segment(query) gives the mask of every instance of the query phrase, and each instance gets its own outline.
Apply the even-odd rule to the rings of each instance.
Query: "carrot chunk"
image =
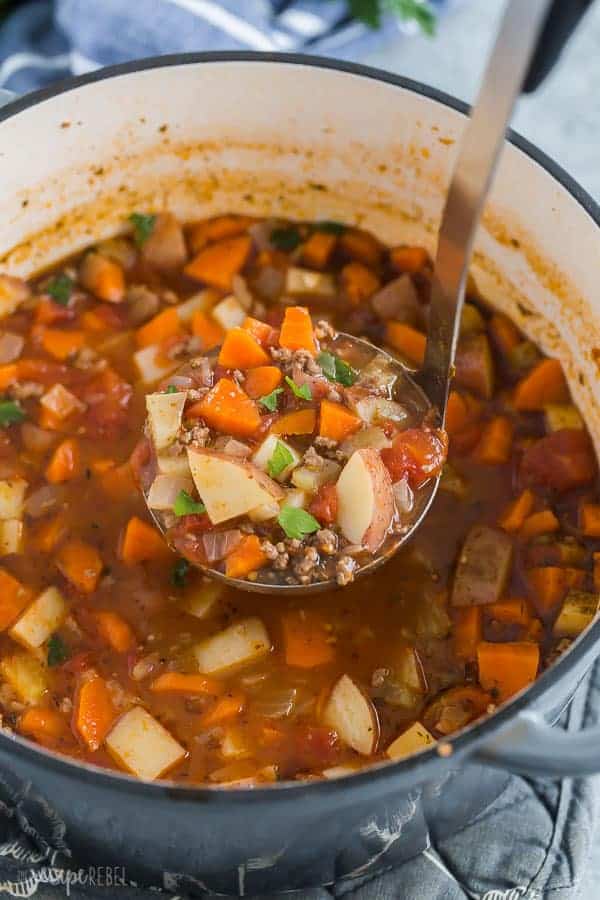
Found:
[[[322,231],[316,231],[306,240],[301,249],[302,262],[308,266],[317,269],[321,269],[325,268],[336,245],[337,241],[336,235]]]
[[[452,616],[454,622],[452,634],[455,653],[461,660],[475,660],[477,652],[477,647],[482,638],[482,626],[481,607],[477,606],[454,610]]]
[[[18,731],[24,735],[47,747],[53,747],[68,735],[68,726],[64,716],[57,711],[46,707],[30,707],[21,714],[18,721]]]
[[[274,343],[274,339],[277,335],[276,330],[269,324],[252,317],[246,317],[241,327],[250,332],[253,336],[261,345],[266,346],[270,345]]]
[[[251,217],[239,215],[222,215],[209,220],[193,224],[190,228],[188,234],[189,242],[192,252],[197,253],[209,242],[218,241],[244,234],[255,220]]]
[[[500,314],[493,315],[488,324],[488,330],[496,346],[506,355],[518,345],[522,340],[521,336],[517,328],[514,324],[507,316]]]
[[[455,391],[451,391],[448,398],[445,423],[445,429],[450,436],[459,432],[469,424],[469,409],[463,395]]]
[[[76,693],[74,716],[74,727],[90,751],[94,751],[99,749],[117,716],[116,710],[106,683],[100,676],[96,675],[80,684]]]
[[[404,273],[415,274],[422,271],[427,266],[429,258],[427,251],[423,247],[415,246],[399,246],[390,250],[390,261],[393,267],[399,272]]]
[[[545,566],[543,567],[535,567],[528,570],[527,577],[534,605],[541,616],[547,616],[555,612],[557,608],[570,588],[582,588],[585,578],[585,571],[578,569],[566,567]]]
[[[304,349],[314,354],[317,350],[312,323],[308,310],[303,307],[291,306],[286,308],[280,332],[279,341],[280,347],[292,350]]]
[[[489,692],[501,702],[508,699],[534,681],[538,670],[540,653],[538,644],[531,642],[517,642],[499,643],[481,642],[478,647],[477,656],[479,671],[479,681],[483,689]]]
[[[520,528],[520,537],[526,540],[529,540],[540,535],[549,534],[558,531],[560,527],[560,523],[554,513],[550,510],[543,510],[527,517]]]
[[[43,349],[49,354],[60,360],[65,360],[77,352],[85,344],[85,335],[83,331],[65,331],[58,329],[53,329],[47,328],[43,330],[41,341]]]
[[[92,593],[96,588],[103,566],[102,558],[94,546],[78,539],[72,539],[63,545],[58,552],[55,562],[58,568],[66,579],[79,591],[83,593]]]
[[[504,464],[510,460],[513,433],[514,429],[511,420],[504,416],[496,416],[485,425],[479,442],[474,452],[476,459],[480,462],[491,465]]]
[[[178,334],[181,330],[181,324],[176,307],[169,307],[159,313],[135,331],[135,337],[137,345],[141,348],[160,343],[165,340]]]
[[[136,646],[136,639],[134,631],[122,616],[115,612],[107,610],[94,611],[93,616],[98,633],[103,640],[114,650],[119,653],[125,653],[131,651]]]
[[[16,381],[18,377],[18,365],[15,363],[0,365],[0,391],[4,391]]]
[[[410,362],[418,366],[422,365],[425,352],[426,340],[426,336],[421,332],[409,325],[402,322],[394,321],[387,321],[385,339],[387,343],[401,354]]]
[[[212,727],[238,715],[243,711],[245,704],[245,697],[240,691],[231,691],[223,696],[219,697],[214,705],[201,716],[200,721],[200,725],[204,728]]]
[[[81,461],[81,454],[78,441],[72,438],[68,438],[59,444],[55,450],[45,471],[45,476],[48,481],[55,484],[65,482],[78,477],[81,473],[82,466]]]
[[[273,423],[270,429],[271,433],[282,435],[295,435],[312,434],[316,426],[316,410],[312,408],[297,410],[283,415]]]
[[[580,523],[583,534],[587,537],[600,538],[600,504],[584,503],[580,509]]]
[[[128,522],[123,537],[120,549],[121,560],[129,564],[133,564],[155,560],[164,560],[170,558],[171,552],[159,532],[152,526],[138,517],[133,515]]]
[[[347,256],[369,266],[376,266],[380,261],[382,253],[382,249],[380,243],[374,236],[367,232],[355,228],[351,228],[344,231],[339,240],[340,246]]]
[[[79,272],[79,279],[84,287],[101,300],[113,303],[121,303],[125,297],[125,280],[123,268],[114,260],[95,252],[89,252],[85,256],[81,264]]]
[[[319,432],[320,436],[326,438],[339,442],[355,432],[361,427],[362,422],[361,418],[348,410],[341,404],[327,400],[322,400],[320,406],[320,417]]]
[[[251,239],[246,234],[213,243],[203,249],[185,266],[184,271],[188,276],[225,291],[231,290],[233,278],[243,267],[249,255],[251,247]]]
[[[119,466],[114,466],[99,474],[100,483],[103,491],[113,500],[118,501],[123,501],[128,499],[136,494],[136,488],[131,467],[129,461]]]
[[[233,578],[242,578],[265,565],[269,561],[261,546],[261,542],[257,535],[251,535],[245,535],[239,543],[226,558],[226,576]]]
[[[522,411],[534,411],[543,409],[547,404],[560,404],[568,402],[569,394],[565,377],[560,362],[555,359],[544,359],[535,366],[517,385],[514,392],[513,401],[516,409]]]
[[[535,496],[531,490],[525,489],[518,498],[512,501],[504,511],[498,522],[499,526],[508,532],[516,532],[522,527],[523,523],[532,511],[535,500]]]
[[[202,417],[209,426],[223,433],[239,437],[248,437],[255,433],[260,424],[260,415],[255,404],[239,386],[236,382],[228,378],[221,378],[203,400],[192,405],[186,412],[188,418]]]
[[[157,677],[150,685],[150,691],[157,693],[175,693],[188,695],[199,694],[208,694],[216,696],[224,692],[224,684],[218,680],[210,678],[204,675],[194,674],[187,674],[176,672],[165,672]]]
[[[330,635],[321,616],[316,612],[301,609],[289,611],[283,615],[282,622],[283,640],[286,664],[292,666],[302,668],[315,668],[329,663],[334,659],[335,654]]]
[[[222,344],[218,359],[219,364],[228,369],[239,369],[244,370],[267,365],[270,361],[270,357],[250,332],[242,328],[236,327],[227,331]]]
[[[41,524],[35,533],[34,538],[35,546],[43,553],[49,554],[67,533],[67,527],[64,515],[60,513]]]
[[[201,340],[203,350],[209,350],[221,344],[225,330],[215,320],[202,310],[199,310],[194,313],[192,320],[192,333]]]
[[[268,395],[280,385],[283,377],[281,370],[275,366],[264,365],[256,367],[250,370],[246,376],[244,384],[246,392],[253,400]]]
[[[380,280],[368,267],[358,262],[351,262],[343,267],[340,274],[340,279],[345,292],[350,302],[353,306],[357,306],[373,295],[380,288]]]
[[[513,625],[525,627],[529,625],[532,618],[530,610],[526,600],[522,598],[513,598],[499,601],[499,602],[487,605],[483,609],[484,614],[489,619],[507,625]]]
[[[0,568],[0,631],[4,631],[10,626],[23,610],[33,599],[33,591],[29,588],[23,585],[5,570]]]

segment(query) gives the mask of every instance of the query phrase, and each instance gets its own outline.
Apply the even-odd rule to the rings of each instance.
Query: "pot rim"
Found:
[[[318,794],[324,798],[333,795],[357,793],[367,786],[391,780],[401,772],[406,775],[433,761],[441,762],[440,744],[450,744],[453,752],[448,758],[449,764],[501,730],[512,718],[535,702],[556,681],[568,675],[600,636],[600,619],[597,619],[559,659],[527,688],[492,714],[464,729],[446,742],[440,741],[431,748],[399,761],[374,764],[352,775],[337,779],[302,782],[287,781],[258,788],[227,788],[216,786],[192,786],[166,780],[150,782],[54,753],[18,735],[9,736],[0,730],[0,746],[9,751],[16,747],[34,762],[41,762],[67,776],[81,776],[84,781],[109,787],[119,783],[121,787],[137,792],[161,794],[173,799],[217,803],[222,806],[283,800],[291,795],[295,798]],[[0,123],[54,97],[86,85],[141,71],[187,65],[235,62],[297,65],[340,72],[390,84],[446,106],[465,116],[469,113],[470,105],[438,89],[417,81],[370,66],[299,53],[279,53],[252,51],[205,51],[154,56],[101,68],[83,75],[65,79],[16,99],[0,109]],[[509,128],[506,140],[543,169],[569,193],[600,228],[600,206],[561,166],[522,136]]]

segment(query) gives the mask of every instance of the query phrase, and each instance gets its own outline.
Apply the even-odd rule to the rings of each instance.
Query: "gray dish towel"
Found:
[[[107,64],[168,52],[228,49],[283,51],[301,50],[356,60],[383,37],[347,17],[345,0],[127,0],[36,0],[21,5],[0,25],[0,86],[24,93],[71,74],[79,74]],[[326,900],[333,895],[362,900],[571,900],[578,896],[590,900],[600,897],[600,862],[592,854],[600,796],[598,779],[572,779],[545,783],[513,776],[500,798],[474,821],[448,839],[436,843],[432,837],[426,850],[404,865],[379,876],[300,893],[301,900]],[[16,787],[0,773],[0,894],[44,900],[61,897],[142,900],[161,895],[172,900],[199,895],[166,879],[147,890],[127,883],[127,873],[103,869],[101,860],[74,859],[69,850],[69,834],[31,787]],[[578,690],[560,725],[574,731],[597,724],[600,707],[600,662]],[[390,19],[385,22],[384,37],[398,26]],[[431,4],[441,11],[453,3],[436,0]]]

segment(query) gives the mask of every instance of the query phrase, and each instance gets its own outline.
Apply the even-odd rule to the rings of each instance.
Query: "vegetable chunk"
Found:
[[[470,530],[461,551],[454,580],[451,599],[452,605],[457,607],[497,603],[504,591],[510,571],[513,552],[512,542],[505,532],[483,525],[477,525]]]
[[[195,485],[212,523],[217,524],[243,514],[274,499],[279,501],[285,495],[279,485],[256,466],[215,451],[196,450],[188,447],[188,458]]]
[[[268,634],[261,620],[255,617],[251,617],[234,623],[224,630],[216,634],[195,646],[194,650],[199,672],[206,674],[212,674],[228,671],[234,668],[250,664],[269,653],[271,649],[271,642]]]
[[[106,747],[122,768],[142,779],[152,781],[164,774],[185,758],[186,751],[156,719],[140,706],[135,706],[123,715],[109,733],[106,739]]]

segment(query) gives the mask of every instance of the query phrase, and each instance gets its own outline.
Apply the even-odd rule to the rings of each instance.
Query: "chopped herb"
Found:
[[[258,402],[265,407],[269,411],[273,412],[277,409],[278,399],[279,395],[283,392],[283,388],[276,388],[270,393],[259,398]]]
[[[195,501],[188,492],[182,489],[177,496],[173,508],[174,514],[179,517],[188,515],[201,514],[206,512],[206,506],[201,502]]]
[[[68,647],[59,635],[55,634],[50,637],[47,646],[47,665],[50,667],[54,667],[59,665],[66,661],[71,655]]]
[[[305,384],[298,386],[289,376],[285,376],[285,380],[288,385],[296,397],[300,399],[308,400],[312,400],[312,392],[309,384]]]
[[[47,285],[45,290],[52,298],[55,302],[66,307],[71,296],[74,284],[73,280],[67,274],[63,273],[54,277]]]
[[[347,226],[340,222],[329,220],[324,220],[316,223],[314,226],[314,231],[330,233],[336,235],[341,235],[347,230]]]
[[[132,213],[129,218],[134,230],[134,239],[137,246],[141,248],[151,235],[154,229],[156,221],[156,215],[148,214]]]
[[[278,477],[287,467],[293,463],[294,457],[288,448],[283,442],[278,440],[273,453],[267,464],[268,473],[272,477]]]
[[[302,508],[287,506],[283,506],[277,520],[288,538],[301,540],[307,535],[318,531],[321,527],[319,523],[312,515]]]
[[[166,390],[166,393],[169,394],[177,393],[178,392],[178,388],[174,385],[173,384],[169,384]]]
[[[290,252],[297,248],[302,241],[302,238],[298,230],[295,226],[290,226],[286,227],[276,228],[270,233],[270,242],[278,249],[286,252]]]
[[[403,21],[415,21],[423,32],[429,36],[435,34],[435,14],[426,0],[347,0],[349,11],[353,17],[364,22],[370,27],[375,29],[381,26],[382,14],[389,12],[396,15]]]
[[[317,362],[320,364],[323,371],[328,380],[336,382],[348,387],[354,384],[358,375],[355,369],[342,359],[328,351],[323,351],[317,355]]]
[[[26,417],[24,411],[17,402],[10,400],[0,400],[0,427],[6,428],[14,424],[22,422]]]
[[[181,558],[175,564],[171,572],[171,582],[173,586],[180,588],[185,587],[190,567],[190,563],[185,559]]]

